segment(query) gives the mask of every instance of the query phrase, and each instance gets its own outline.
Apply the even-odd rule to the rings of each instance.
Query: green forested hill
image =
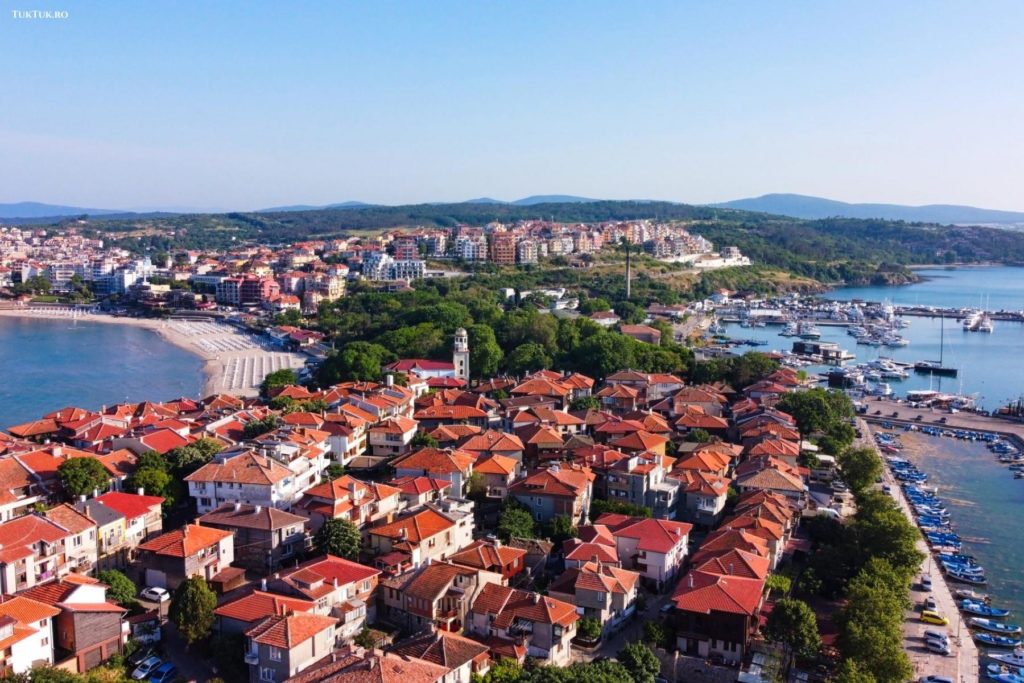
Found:
[[[277,244],[391,228],[419,226],[448,227],[461,224],[482,225],[492,221],[512,222],[527,219],[544,219],[570,223],[639,219],[687,221],[692,231],[705,236],[719,246],[736,245],[754,261],[827,282],[887,279],[890,273],[904,272],[902,266],[927,263],[992,261],[1024,263],[1024,233],[993,228],[942,226],[891,221],[836,218],[813,220],[792,219],[733,210],[661,202],[601,201],[585,203],[551,203],[526,206],[475,203],[353,207],[306,211],[167,216],[121,219],[88,218],[77,225],[88,231],[104,234],[116,243],[131,249],[171,250],[184,248],[217,249],[248,241]]]

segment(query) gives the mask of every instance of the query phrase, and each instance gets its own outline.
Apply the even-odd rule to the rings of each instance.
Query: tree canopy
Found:
[[[215,619],[214,610],[217,605],[216,595],[202,576],[194,575],[179,585],[172,598],[169,613],[170,620],[175,624],[179,633],[189,645],[210,636]]]
[[[338,518],[326,520],[314,536],[313,541],[314,547],[318,553],[330,554],[357,562],[361,545],[361,535],[358,528],[350,520]]]
[[[815,658],[820,650],[821,643],[815,614],[805,602],[790,598],[784,598],[776,601],[768,618],[765,632],[770,639],[784,643],[799,657],[805,659]]]
[[[110,476],[104,466],[98,459],[91,457],[78,457],[65,460],[58,466],[57,473],[63,489],[70,496],[76,496],[91,495],[95,490],[105,491],[109,484]]]

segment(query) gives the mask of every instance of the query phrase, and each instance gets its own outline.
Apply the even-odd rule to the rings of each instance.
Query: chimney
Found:
[[[338,588],[339,584],[337,577],[334,577],[333,582],[333,586],[336,590]]]
[[[732,563],[730,563],[728,567],[728,574],[731,575],[734,573],[734,564]]]
[[[694,586],[693,574],[691,572],[688,576],[688,586],[691,590]]]
[[[83,503],[87,500],[87,496],[85,495],[80,495],[79,498],[80,502],[84,502]]]
[[[141,496],[145,495],[145,491],[144,487],[138,487],[137,490],[137,495]]]
[[[261,591],[266,592],[268,589],[268,585],[267,578],[265,577],[261,579],[260,588],[261,586]]]
[[[259,514],[262,510],[262,506],[260,505],[256,505],[254,509],[254,512],[255,514]]]
[[[534,604],[539,604],[541,599],[541,595],[537,593],[533,593],[532,595],[532,599]]]
[[[241,508],[241,503],[236,501],[234,504],[234,510],[235,512],[239,512]]]

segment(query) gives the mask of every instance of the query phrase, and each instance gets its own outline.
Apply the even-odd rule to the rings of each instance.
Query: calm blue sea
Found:
[[[822,340],[835,342],[856,355],[855,363],[866,362],[882,356],[905,362],[940,359],[940,341],[944,338],[942,358],[945,364],[959,369],[958,378],[943,378],[913,374],[905,381],[889,380],[896,395],[904,395],[908,389],[931,389],[976,395],[979,405],[987,409],[996,409],[1024,395],[1024,370],[1020,369],[1018,357],[1024,350],[1024,324],[998,321],[992,334],[964,332],[956,319],[906,317],[911,326],[900,331],[910,342],[909,346],[896,348],[859,346],[843,327],[821,326]],[[897,287],[869,287],[837,289],[827,294],[829,298],[840,300],[892,301],[897,304],[916,304],[951,307],[978,307],[984,296],[992,309],[1024,310],[1024,268],[994,267],[920,271],[928,279],[920,283]],[[744,328],[737,325],[727,325],[727,335],[739,339],[756,339],[769,342],[755,350],[790,350],[794,339],[779,336],[782,327]],[[827,371],[813,366],[809,371]]]
[[[32,420],[48,412],[70,405],[93,409],[120,401],[163,400],[184,396],[196,397],[203,385],[202,363],[199,358],[167,342],[151,330],[125,325],[25,318],[0,317],[0,366],[3,370],[0,385],[0,424],[4,427]]]

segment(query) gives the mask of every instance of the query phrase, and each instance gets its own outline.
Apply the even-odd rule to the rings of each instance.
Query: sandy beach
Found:
[[[105,314],[82,312],[71,307],[25,307],[0,309],[0,316],[28,318],[71,319],[87,322],[136,326],[152,330],[165,340],[203,359],[204,385],[203,396],[222,393],[244,396],[255,396],[264,377],[273,371],[285,368],[301,369],[307,358],[302,354],[283,351],[264,338],[244,332],[230,325],[216,321],[166,320],[110,316]]]

